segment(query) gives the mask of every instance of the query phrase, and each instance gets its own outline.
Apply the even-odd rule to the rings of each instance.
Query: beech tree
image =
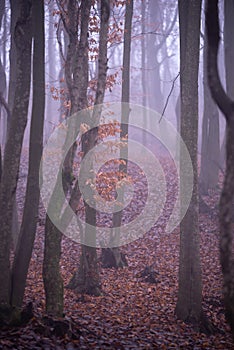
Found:
[[[88,242],[93,242],[93,246],[85,245],[85,241],[82,247],[82,253],[79,266],[76,290],[79,292],[98,296],[102,294],[100,279],[97,261],[97,252],[95,247],[96,243],[96,209],[85,202],[85,220],[87,225],[85,225],[85,239]],[[92,124],[99,120],[101,111],[99,105],[103,104],[106,86],[107,70],[107,53],[108,31],[109,26],[110,4],[110,0],[101,0],[101,19],[99,37],[99,47],[98,70],[97,87],[91,124],[92,129]],[[88,132],[82,135],[82,151],[84,152],[84,156],[96,145],[98,128],[95,128]]]
[[[193,167],[193,171],[194,179],[192,197],[189,207],[180,225],[180,251],[179,274],[179,285],[178,298],[176,308],[176,314],[178,318],[188,322],[199,324],[202,318],[202,287],[199,247],[198,208],[197,157],[198,119],[198,77],[199,55],[200,22],[201,8],[201,1],[183,0],[179,0],[180,49],[180,80],[181,112],[181,136],[189,151]],[[180,160],[183,171],[183,176],[180,182],[181,193],[185,193],[189,174],[185,173],[186,165],[181,155]],[[183,197],[181,204],[183,207]]]
[[[123,62],[122,81],[121,102],[123,102],[121,114],[121,129],[120,136],[121,140],[125,143],[125,147],[120,149],[120,160],[124,160],[119,166],[119,172],[126,176],[127,174],[128,145],[127,143],[128,133],[128,127],[130,111],[128,105],[130,101],[130,69],[131,47],[132,15],[133,17],[133,0],[131,0],[126,2],[124,34]],[[118,239],[121,227],[122,217],[122,209],[120,203],[119,211],[113,214],[113,236],[112,238],[113,242],[110,242],[115,246],[111,249],[113,258],[113,266],[117,267],[121,267],[126,266],[126,261],[120,251],[118,244]],[[120,191],[119,202],[123,203],[124,196],[123,189]]]
[[[208,39],[208,53],[207,60],[208,80],[211,93],[213,98],[222,112],[226,120],[226,167],[224,181],[219,205],[220,209],[220,240],[219,244],[220,254],[220,259],[223,275],[223,287],[224,301],[226,313],[226,318],[230,325],[233,337],[234,339],[234,276],[233,253],[232,247],[233,237],[232,221],[233,213],[234,185],[234,102],[233,97],[229,97],[224,90],[219,77],[217,60],[220,37],[218,1],[216,0],[207,0],[206,7],[206,27]],[[230,75],[233,68],[231,67]]]
[[[12,119],[10,125],[8,136],[5,148],[2,170],[2,175],[0,187],[0,239],[1,243],[0,248],[0,268],[2,272],[0,276],[0,307],[10,307],[11,273],[10,264],[11,225],[14,200],[19,170],[20,158],[24,133],[27,121],[28,107],[30,90],[31,70],[31,48],[32,42],[31,13],[32,1],[28,0],[18,2],[20,9],[20,14],[16,23],[14,34],[14,39],[16,47],[17,59],[17,76],[14,103],[12,113]]]
[[[207,75],[207,67],[206,63],[207,57],[207,37],[205,33],[204,37],[203,58],[203,77],[204,99],[204,107],[202,125],[202,134],[201,157],[201,167],[199,179],[199,190],[200,194],[207,194],[209,189],[215,188],[218,184],[218,179],[220,167],[220,148],[219,125],[219,112],[217,106],[214,102],[211,96],[209,89]]]
[[[4,280],[1,291],[1,308],[0,317],[2,322],[21,323],[21,312],[26,282],[27,274],[32,252],[36,230],[39,199],[39,167],[41,159],[43,140],[44,106],[45,91],[44,82],[44,5],[43,0],[35,0],[32,5],[31,1],[26,2],[18,1],[19,16],[15,23],[14,38],[17,55],[15,71],[17,72],[16,77],[15,96],[12,113],[8,104],[6,102],[6,108],[11,117],[6,145],[4,155],[2,174],[2,179],[0,191],[1,201],[0,216],[3,227],[3,232],[1,232],[1,245],[5,248],[5,252],[1,251],[1,260],[5,253],[5,260]],[[33,53],[33,100],[30,137],[29,166],[23,216],[18,244],[13,259],[13,265],[11,270],[9,258],[10,253],[11,223],[14,212],[15,194],[17,184],[21,151],[27,119],[30,90],[31,72],[31,48],[32,38],[31,33],[33,33],[34,40]],[[2,233],[9,235],[6,237]]]
[[[4,125],[3,118],[3,113],[4,109],[1,107],[3,106],[5,101],[4,96],[6,89],[6,79],[4,67],[2,63],[1,57],[0,59],[0,126]],[[1,130],[0,133],[0,182],[1,180],[1,168],[2,158],[1,145],[1,141],[4,140],[4,130]],[[2,20],[4,12],[5,6],[5,1],[2,1],[0,4],[0,29],[2,25]]]
[[[71,115],[80,111],[88,106],[87,98],[88,78],[88,35],[91,1],[82,1],[79,8],[74,0],[70,0],[65,10],[62,3],[58,2],[63,22],[64,27],[69,36],[69,42],[65,66],[65,75],[71,103]],[[59,265],[61,250],[61,241],[62,235],[47,216],[46,221],[44,261],[43,266],[43,276],[46,294],[46,305],[47,313],[54,315],[61,316],[63,312],[63,282],[60,273]],[[96,248],[82,245],[82,251],[79,268],[68,287],[90,294],[99,295],[101,292],[96,254]],[[107,40],[109,13],[109,1],[101,0],[101,16],[99,48],[98,78],[95,105],[101,104],[103,101],[106,81],[107,59]],[[67,154],[63,167],[64,185],[64,192],[68,194],[68,188],[72,191],[70,203],[72,207],[80,201],[80,192],[76,183],[72,189],[72,167],[74,156],[76,149],[76,143]],[[95,135],[85,135],[82,140],[82,146],[84,154],[94,146]],[[95,231],[96,218],[95,209],[89,207],[86,202],[85,206],[86,216],[86,222],[92,224]],[[78,26],[79,12],[80,14],[80,29],[78,37]],[[52,203],[56,195],[56,187],[51,199]],[[56,202],[62,210],[63,204]],[[78,120],[78,129],[82,122]],[[96,108],[93,118],[97,118],[96,114]],[[84,233],[90,236],[90,231]],[[68,133],[68,140],[71,135]]]
[[[87,45],[89,16],[90,16],[91,1],[82,1],[80,6],[73,0],[69,0],[65,9],[63,2],[58,1],[57,3],[60,9],[64,27],[69,36],[69,42],[65,65],[65,71],[66,83],[68,88],[71,106],[70,111],[71,115],[87,107],[88,68],[88,49]],[[48,314],[55,316],[63,316],[63,281],[61,276],[59,263],[61,254],[61,244],[62,234],[46,214],[44,255],[43,268],[43,278],[46,297],[46,310]],[[63,164],[64,192],[66,195],[72,184],[72,167],[74,155],[77,146],[74,144],[69,151]],[[58,184],[57,182],[50,200],[49,209],[56,202],[58,210],[62,211],[63,201],[57,199],[57,188]],[[78,31],[79,9],[80,11],[80,35],[78,38]],[[69,130],[65,143],[70,139],[72,130]]]
[[[11,304],[20,307],[22,306],[27,275],[29,264],[31,257],[34,242],[37,224],[39,199],[40,198],[39,181],[39,170],[42,153],[43,143],[44,112],[45,104],[45,77],[44,64],[45,59],[44,48],[45,44],[44,35],[44,4],[43,0],[34,0],[32,8],[33,36],[33,65],[32,84],[33,88],[32,115],[30,129],[29,156],[29,168],[28,172],[26,193],[22,220],[12,271]]]

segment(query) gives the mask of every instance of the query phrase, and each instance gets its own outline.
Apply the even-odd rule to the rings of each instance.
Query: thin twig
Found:
[[[170,97],[174,89],[175,83],[179,76],[180,76],[180,72],[178,72],[178,73],[174,79],[172,85],[171,89],[167,97],[167,99],[161,115],[159,122],[160,123],[164,115],[169,102]]]

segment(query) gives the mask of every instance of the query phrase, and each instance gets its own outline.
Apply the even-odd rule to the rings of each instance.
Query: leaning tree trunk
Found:
[[[0,305],[9,305],[10,299],[10,248],[11,226],[14,199],[17,183],[24,132],[27,121],[28,108],[30,89],[31,67],[31,45],[32,41],[31,34],[31,11],[32,1],[28,0],[26,1],[20,1],[20,15],[16,24],[14,34],[14,38],[16,46],[17,56],[17,78],[14,103],[12,114],[12,119],[6,144],[4,155],[0,192],[0,268],[1,272],[0,277]]]
[[[45,82],[44,61],[45,57],[44,52],[44,0],[34,0],[32,9],[33,29],[34,40],[33,51],[33,97],[29,152],[29,167],[25,202],[23,216],[12,272],[12,281],[11,304],[15,306],[21,307],[22,305],[26,281],[29,264],[31,257],[36,230],[38,209],[40,195],[39,184],[39,171],[43,145],[43,132],[44,118],[45,96]]]
[[[199,55],[200,20],[201,8],[201,1],[181,0],[179,2],[180,40],[180,76],[181,116],[181,136],[187,147],[192,161],[194,178],[192,197],[188,210],[181,223],[180,228],[180,251],[179,274],[179,285],[178,298],[176,308],[176,314],[179,319],[196,324],[200,323],[202,316],[202,289],[199,246],[198,207],[197,161],[198,114],[198,77]],[[188,168],[184,162],[184,158],[182,154],[180,158],[181,170],[180,178],[181,200],[181,204],[183,207],[183,192],[185,195],[189,180]]]
[[[207,0],[206,7],[206,27],[208,39],[208,51],[207,64],[209,85],[212,96],[225,117],[226,121],[226,133],[227,137],[226,144],[226,166],[225,175],[222,192],[220,200],[220,259],[223,276],[223,285],[224,301],[226,314],[226,318],[231,327],[232,335],[234,340],[234,275],[233,252],[233,235],[232,220],[233,210],[234,188],[234,101],[225,93],[220,80],[217,63],[218,51],[220,36],[218,9],[218,0]]]

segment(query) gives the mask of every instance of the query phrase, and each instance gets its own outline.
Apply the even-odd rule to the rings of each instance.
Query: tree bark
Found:
[[[179,7],[180,39],[180,73],[181,119],[181,136],[187,147],[192,161],[194,178],[192,198],[187,212],[180,225],[180,252],[179,275],[179,285],[178,298],[176,308],[176,314],[178,318],[198,325],[202,317],[202,289],[199,244],[198,213],[197,163],[197,148],[198,126],[198,76],[199,54],[200,21],[201,5],[201,1],[183,0],[179,0]],[[187,180],[189,176],[186,172],[186,165],[181,154],[180,160],[181,166],[180,185],[182,197],[181,204],[183,207],[183,195],[186,191],[188,184]]]
[[[19,237],[12,270],[12,281],[11,304],[15,306],[21,307],[22,305],[26,281],[29,264],[31,257],[37,224],[39,200],[40,196],[39,181],[39,171],[43,145],[43,131],[44,119],[45,97],[45,74],[44,63],[45,59],[44,46],[44,4],[43,0],[34,0],[32,8],[33,30],[34,41],[33,50],[33,99],[31,125],[30,135],[29,156],[29,166],[26,193],[23,216]]]
[[[82,252],[78,272],[73,277],[68,286],[80,293],[84,293],[97,296],[102,294],[99,272],[97,261],[96,240],[96,213],[95,204],[93,208],[85,202],[85,214],[86,218],[85,233],[85,239],[88,245],[82,244]],[[101,19],[99,39],[98,77],[96,94],[92,118],[92,122],[95,123],[99,121],[101,112],[101,106],[103,102],[105,93],[107,70],[107,52],[108,30],[110,10],[110,0],[101,0]],[[91,131],[82,136],[82,151],[84,152],[84,156],[95,146],[96,142],[98,129],[91,126]]]
[[[10,125],[15,95],[16,86],[17,82],[17,70],[18,68],[17,63],[17,59],[16,44],[14,39],[14,33],[17,20],[20,14],[20,1],[18,0],[16,1],[10,0],[11,12],[11,17],[10,30],[12,41],[11,39],[9,56],[10,66],[10,72],[8,92],[8,102],[9,112],[7,113],[6,132],[6,138],[7,140]],[[15,250],[16,246],[19,232],[18,213],[16,198],[14,198],[13,212],[12,223],[12,237],[13,247]]]
[[[213,98],[224,115],[226,120],[226,167],[224,181],[220,201],[220,240],[219,244],[220,254],[220,259],[223,276],[223,289],[226,318],[230,325],[233,338],[234,340],[234,271],[232,245],[233,239],[232,219],[233,213],[234,185],[234,100],[227,95],[222,86],[218,71],[217,61],[220,36],[218,9],[218,0],[207,0],[206,7],[206,27],[208,39],[208,52],[207,63],[209,87]]]
[[[204,38],[203,59],[203,76],[204,98],[204,108],[202,126],[202,136],[201,159],[201,168],[199,180],[199,186],[200,184],[199,193],[202,194],[207,194],[209,189],[215,188],[218,184],[219,171],[220,167],[219,161],[220,157],[220,151],[219,128],[219,112],[217,106],[213,100],[211,96],[210,91],[208,85],[206,60],[207,62],[207,38],[206,33]]]
[[[60,9],[64,27],[69,36],[69,42],[65,65],[65,76],[71,102],[71,109],[70,113],[74,114],[87,106],[88,69],[88,45],[87,41],[88,35],[88,27],[91,4],[91,0],[82,0],[80,10],[76,0],[69,0],[67,5],[66,14],[59,0],[57,3]],[[62,233],[58,230],[47,215],[46,217],[45,236],[44,258],[43,265],[43,278],[46,295],[46,310],[49,315],[62,317],[63,313],[63,281],[60,272],[59,261],[60,263]],[[65,196],[71,188],[72,180],[72,166],[76,145],[74,145],[68,153],[63,165],[64,187]],[[55,202],[59,211],[62,211],[63,203],[56,199],[56,189],[59,184],[56,184],[49,204],[49,208]],[[74,130],[69,130],[65,142],[65,150],[66,144],[73,136]],[[80,37],[78,42],[78,20],[79,9],[81,18],[80,29]],[[75,128],[79,130],[79,125]]]
[[[14,103],[12,114],[12,119],[6,144],[4,156],[1,185],[0,190],[0,270],[1,268],[0,281],[1,288],[0,291],[0,305],[9,305],[10,299],[10,246],[11,228],[13,205],[17,182],[18,177],[21,151],[24,133],[27,121],[28,108],[30,89],[31,67],[31,11],[32,1],[28,0],[26,1],[20,1],[20,15],[17,21],[14,33],[14,38],[16,46],[17,56],[17,78]]]
[[[127,176],[128,156],[128,129],[130,110],[129,111],[130,93],[130,74],[131,40],[132,25],[133,7],[133,0],[129,0],[131,1],[126,2],[125,23],[124,32],[124,40],[123,59],[122,82],[122,94],[121,99],[122,103],[121,120],[121,130],[120,135],[121,141],[125,143],[125,147],[120,149],[120,160],[124,160],[125,163],[119,164],[119,172],[126,176]],[[112,258],[115,262],[115,265],[117,268],[126,266],[126,260],[121,258],[124,256],[120,253],[119,242],[118,242],[120,233],[122,217],[122,205],[120,204],[117,212],[113,213],[113,235],[111,238],[111,245],[113,245],[113,248],[111,248],[112,254]],[[124,192],[123,188],[119,190],[118,203],[123,203],[124,199]]]

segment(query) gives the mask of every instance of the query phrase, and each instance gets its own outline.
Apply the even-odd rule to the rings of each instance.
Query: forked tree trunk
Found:
[[[65,76],[71,102],[71,114],[75,113],[87,106],[87,99],[88,71],[87,45],[88,27],[91,3],[91,0],[82,0],[79,10],[79,4],[73,0],[69,0],[67,4],[67,9],[64,11],[63,3],[57,2],[62,14],[64,28],[67,32],[69,36],[69,43],[65,65]],[[62,233],[56,228],[47,214],[46,218],[45,235],[45,242],[43,268],[43,278],[46,295],[46,312],[52,316],[63,316],[63,281],[61,276],[59,262],[60,264]],[[72,170],[73,158],[75,149],[74,145],[68,153],[63,166],[64,182],[65,186],[64,190],[65,196],[71,187]],[[59,185],[57,182],[50,200],[49,207],[56,203],[57,211],[62,211],[63,205],[63,201],[57,199],[56,190]],[[68,130],[67,137],[65,143],[69,142],[69,138],[73,138],[74,130]],[[78,42],[78,15],[80,9],[80,38]]]
[[[11,304],[18,307],[22,306],[27,275],[29,264],[31,257],[36,230],[37,223],[39,199],[40,195],[39,184],[39,170],[43,145],[43,132],[44,118],[45,96],[44,48],[44,0],[34,0],[32,8],[33,30],[34,41],[33,50],[33,99],[29,151],[29,166],[26,193],[24,209],[22,222],[16,251],[12,271],[12,281]]]
[[[25,1],[20,1],[20,15],[16,24],[14,35],[14,40],[16,45],[17,57],[17,78],[14,103],[12,114],[12,119],[5,148],[0,193],[0,268],[1,272],[0,277],[0,305],[9,305],[10,299],[10,288],[11,284],[10,275],[10,246],[11,228],[13,207],[16,188],[19,170],[21,152],[25,127],[26,127],[29,101],[31,70],[31,45],[32,41],[31,34],[32,30],[31,25],[31,11],[32,1],[29,0]]]
[[[68,286],[80,293],[84,293],[97,296],[102,294],[98,263],[97,261],[96,240],[96,213],[95,204],[93,208],[85,202],[85,212],[86,222],[84,236],[85,234],[85,240],[82,245],[82,251],[78,270],[74,275]],[[94,124],[99,121],[101,112],[101,106],[103,102],[105,93],[107,70],[107,49],[108,33],[110,9],[110,0],[101,0],[101,19],[99,39],[99,49],[98,72],[98,76],[96,96],[94,105],[94,109],[92,117],[92,121]],[[95,146],[96,142],[98,129],[91,126],[91,130],[82,136],[82,149],[84,156]],[[84,245],[86,241],[88,245]]]

